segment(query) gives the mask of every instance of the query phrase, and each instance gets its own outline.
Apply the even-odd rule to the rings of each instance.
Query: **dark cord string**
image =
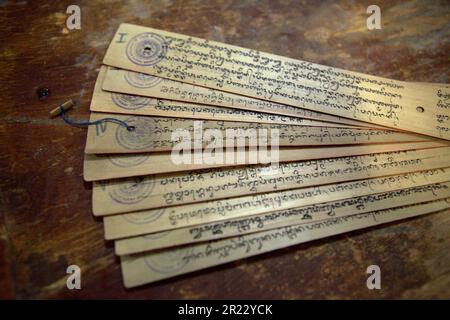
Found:
[[[78,120],[80,121],[73,120],[69,118],[66,116],[64,108],[60,106],[61,113],[60,114],[65,123],[66,123],[73,126],[85,126],[94,125],[106,122],[110,122],[118,124],[125,127],[129,131],[134,131],[136,127],[127,124],[126,122],[118,119],[108,117],[104,118],[94,121]]]

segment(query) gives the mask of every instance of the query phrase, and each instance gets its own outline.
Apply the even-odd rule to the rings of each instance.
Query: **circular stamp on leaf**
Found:
[[[127,45],[126,50],[126,54],[130,61],[137,65],[144,66],[152,66],[158,63],[165,58],[166,54],[167,54],[168,46],[164,38],[156,34],[150,32],[146,32],[137,35],[130,39]]]
[[[161,209],[149,210],[150,211],[136,212],[131,214],[127,214],[123,215],[123,218],[130,223],[138,225],[151,223],[152,222],[156,220],[163,214],[165,210],[164,208],[159,208]]]
[[[151,98],[133,95],[115,93],[111,93],[111,98],[114,103],[118,106],[124,109],[129,110],[134,110],[139,109],[146,106],[151,102]]]
[[[124,154],[119,157],[117,157],[112,155],[108,155],[108,158],[110,162],[116,166],[121,167],[133,167],[138,165],[146,161],[150,156],[147,154]]]
[[[157,253],[149,256],[145,258],[145,264],[152,270],[159,273],[170,273],[175,272],[182,269],[188,262],[188,261],[185,257],[192,255],[194,248],[182,247],[177,249],[171,250],[167,252]]]
[[[135,204],[140,202],[148,197],[151,193],[154,187],[154,182],[152,177],[137,177],[130,180],[126,183],[122,183],[118,185],[110,185],[109,195],[111,199],[118,203],[123,204]]]
[[[138,88],[150,88],[155,86],[159,84],[163,79],[161,78],[145,74],[136,72],[128,71],[129,72],[125,72],[124,77],[127,82],[132,86]]]
[[[158,125],[155,120],[151,118],[141,117],[130,117],[124,121],[130,126],[134,127],[134,130],[130,131],[124,126],[118,126],[116,132],[116,140],[123,148],[131,150],[142,150],[150,148],[154,146],[155,142],[159,140],[161,133],[160,129]]]

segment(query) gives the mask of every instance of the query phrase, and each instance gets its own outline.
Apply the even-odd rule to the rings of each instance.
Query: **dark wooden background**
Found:
[[[83,182],[82,167],[86,130],[64,125],[61,119],[48,119],[48,111],[71,97],[80,103],[70,114],[74,118],[88,118],[89,104],[98,70],[110,39],[121,22],[129,22],[229,43],[342,68],[408,81],[449,82],[450,2],[444,1],[275,1],[271,0],[199,1],[164,0],[146,1],[4,1],[0,2],[1,49],[0,124],[1,141],[0,246],[0,298],[7,298],[274,298],[291,299],[316,298],[450,298],[450,211],[444,212],[305,244],[131,290],[124,289],[118,259],[114,256],[112,244],[103,240],[103,223],[91,215],[91,184]],[[366,7],[374,2],[382,9],[382,30],[366,30]],[[65,27],[66,9],[69,4],[79,4],[81,8],[81,30],[68,31]],[[366,267],[372,264],[380,265],[382,273],[382,289],[371,291],[366,288]],[[66,287],[66,267],[72,264],[80,265],[82,272],[82,289],[70,291]],[[39,87],[48,87],[52,94],[41,102],[35,93]]]

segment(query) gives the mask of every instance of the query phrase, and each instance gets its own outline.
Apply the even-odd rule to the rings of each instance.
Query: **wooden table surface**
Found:
[[[129,22],[219,41],[351,70],[409,81],[450,82],[450,1],[377,1],[382,13],[382,30],[368,31],[366,27],[366,9],[373,1],[301,1],[245,0],[197,1],[167,0],[143,1],[33,1],[3,1],[0,5],[2,84],[0,88],[1,115],[0,130],[1,135],[0,290],[0,298],[143,298],[150,299],[173,298],[266,298],[270,299],[335,298],[450,298],[450,211],[439,213],[317,241],[130,290],[123,288],[119,261],[114,254],[112,243],[103,241],[103,222],[91,215],[92,184],[83,181],[83,152],[87,130],[64,125],[61,119],[48,119],[48,111],[70,98],[78,101],[78,106],[69,113],[72,118],[87,119],[94,84],[105,50],[120,22]],[[81,267],[82,290],[67,290],[66,285],[66,267],[73,264]],[[81,9],[81,30],[66,30],[66,9],[69,4],[78,4]],[[368,290],[366,268],[373,263],[381,267],[382,290]],[[50,97],[40,101],[36,92],[39,87],[49,87]]]

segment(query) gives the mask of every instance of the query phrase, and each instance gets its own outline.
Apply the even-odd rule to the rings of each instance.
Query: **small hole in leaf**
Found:
[[[419,105],[416,109],[417,112],[422,113],[424,112],[424,108],[420,106]]]

